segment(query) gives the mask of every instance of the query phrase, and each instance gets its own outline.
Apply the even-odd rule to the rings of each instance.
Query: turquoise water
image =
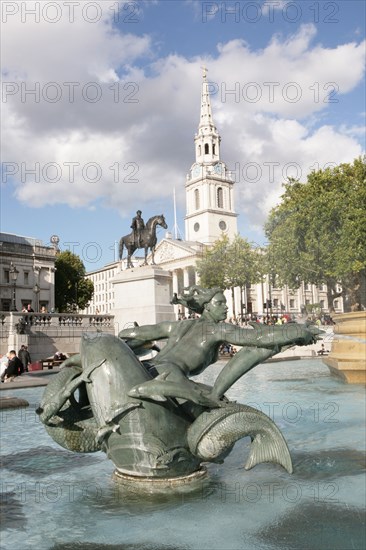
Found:
[[[23,397],[31,403],[27,410],[1,411],[2,495],[1,509],[2,519],[1,542],[4,550],[36,548],[40,550],[122,549],[145,550],[326,550],[365,549],[365,474],[364,467],[365,433],[365,400],[363,387],[346,385],[329,375],[328,368],[317,359],[262,364],[249,373],[227,393],[230,398],[256,407],[273,418],[282,431],[288,443],[294,463],[294,472],[291,476],[278,466],[263,463],[248,472],[243,469],[250,442],[248,438],[237,443],[223,465],[208,465],[209,477],[193,494],[170,497],[140,497],[125,495],[112,480],[113,464],[101,453],[86,455],[72,453],[62,449],[49,437],[35,413],[44,388],[22,389],[5,391],[2,395]],[[220,362],[196,379],[211,384],[222,366]]]

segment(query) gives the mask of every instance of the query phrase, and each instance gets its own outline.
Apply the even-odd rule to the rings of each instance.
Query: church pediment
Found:
[[[197,251],[188,246],[182,245],[180,241],[166,240],[162,240],[157,246],[155,252],[155,261],[158,265],[162,263],[182,259],[194,255]]]

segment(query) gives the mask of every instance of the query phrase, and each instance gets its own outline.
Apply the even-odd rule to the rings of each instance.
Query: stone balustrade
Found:
[[[0,312],[0,325],[1,331],[9,333],[14,330],[19,334],[24,334],[30,331],[34,327],[77,327],[86,329],[90,327],[108,327],[112,328],[114,325],[114,315],[87,315],[63,313],[40,313],[34,312],[30,313],[12,312]]]
[[[80,339],[83,333],[104,332],[114,334],[115,330],[114,315],[88,315],[61,313],[42,313],[0,312],[0,354],[4,354],[11,349],[18,350],[22,344],[30,346],[32,360],[37,360],[52,356],[57,351],[72,353],[78,352]]]

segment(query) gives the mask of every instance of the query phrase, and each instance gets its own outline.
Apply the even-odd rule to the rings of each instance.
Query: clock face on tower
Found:
[[[222,173],[222,168],[221,163],[220,165],[219,163],[214,166],[214,172],[217,174],[221,175]]]
[[[195,166],[193,169],[192,174],[193,172],[193,177],[198,177],[200,175],[201,171],[200,166],[196,165]]]

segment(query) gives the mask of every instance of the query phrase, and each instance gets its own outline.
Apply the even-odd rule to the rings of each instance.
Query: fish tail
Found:
[[[188,429],[188,441],[191,452],[196,456],[209,461],[217,462],[229,452],[235,442],[244,437],[250,436],[252,441],[249,456],[245,465],[245,469],[249,470],[257,464],[264,462],[278,463],[291,474],[293,470],[291,458],[285,439],[277,426],[267,415],[251,407],[243,405],[231,403],[221,408],[203,412]]]

